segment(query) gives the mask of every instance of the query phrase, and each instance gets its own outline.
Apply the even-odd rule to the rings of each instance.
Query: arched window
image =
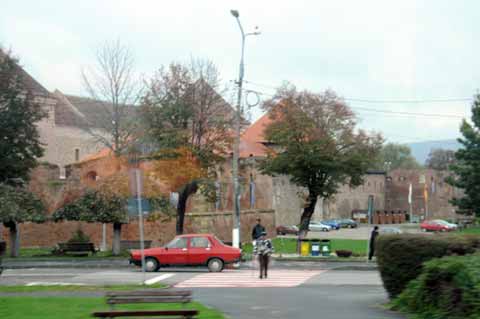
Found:
[[[97,173],[95,171],[91,171],[86,174],[86,178],[90,181],[96,181],[98,178]]]
[[[78,162],[80,159],[80,150],[79,148],[75,148],[74,153],[75,153],[74,157],[75,155],[75,162]]]

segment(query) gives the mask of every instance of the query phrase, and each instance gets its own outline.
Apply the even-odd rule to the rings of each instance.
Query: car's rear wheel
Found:
[[[213,258],[209,260],[207,265],[210,272],[220,272],[222,271],[224,266],[224,262],[221,259],[217,258]]]
[[[157,259],[153,257],[147,257],[145,260],[145,271],[148,272],[156,272],[159,268],[159,263]]]

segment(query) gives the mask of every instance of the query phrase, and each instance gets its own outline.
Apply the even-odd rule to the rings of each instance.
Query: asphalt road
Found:
[[[382,306],[387,300],[378,273],[374,271],[347,271],[312,269],[295,269],[274,266],[267,281],[259,281],[256,273],[253,269],[229,270],[219,277],[203,269],[165,269],[157,273],[147,273],[145,279],[151,282],[162,282],[173,286],[193,282],[192,288],[195,299],[205,304],[221,310],[230,318],[238,319],[255,318],[323,318],[329,319],[344,318],[372,319],[405,318],[398,314],[387,311]],[[0,278],[0,285],[71,284],[131,284],[143,282],[143,274],[136,268],[106,269],[34,269],[7,269]],[[239,283],[233,278],[243,275],[242,284],[250,282],[254,287],[248,288],[213,288],[195,287],[196,278],[222,278],[222,284],[232,279],[232,285]],[[301,280],[293,287],[283,287],[292,273],[295,280]],[[216,281],[207,279],[207,283]],[[265,285],[260,289],[258,285]]]

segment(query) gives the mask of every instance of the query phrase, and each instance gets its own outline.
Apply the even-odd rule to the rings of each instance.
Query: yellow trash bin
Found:
[[[310,241],[306,239],[302,239],[300,243],[300,255],[303,256],[309,256],[310,254]]]

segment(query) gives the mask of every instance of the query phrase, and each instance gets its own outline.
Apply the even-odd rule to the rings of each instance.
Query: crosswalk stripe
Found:
[[[295,287],[300,285],[312,277],[324,272],[325,270],[312,271],[308,270],[304,271],[286,270],[272,270],[268,272],[269,277],[266,279],[258,279],[259,272],[250,270],[235,270],[233,271],[225,271],[221,273],[214,273],[202,274],[186,280],[175,285],[176,288],[212,287],[219,288],[237,288],[260,287]]]
[[[147,285],[151,285],[163,280],[171,277],[175,274],[167,273],[159,276],[157,276],[153,278],[147,280],[146,279],[144,283]]]

